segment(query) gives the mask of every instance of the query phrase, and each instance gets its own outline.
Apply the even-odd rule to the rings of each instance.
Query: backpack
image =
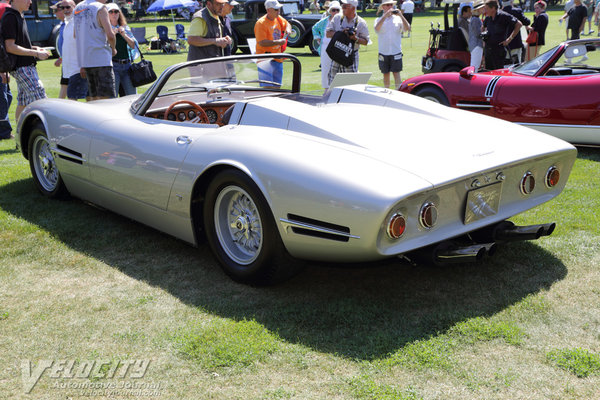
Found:
[[[0,33],[0,73],[10,72],[16,70],[16,55],[7,52],[5,46],[5,40]]]
[[[17,56],[13,54],[7,52],[5,46],[5,41],[1,33],[1,19],[0,22],[0,73],[10,72],[16,70]]]

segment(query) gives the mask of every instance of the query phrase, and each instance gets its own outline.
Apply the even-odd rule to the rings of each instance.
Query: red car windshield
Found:
[[[558,46],[553,48],[533,59],[527,62],[518,65],[512,68],[511,70],[513,73],[530,76],[534,76],[540,68],[542,68],[555,53]]]

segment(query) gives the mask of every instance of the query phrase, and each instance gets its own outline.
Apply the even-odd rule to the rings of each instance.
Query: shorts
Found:
[[[36,67],[33,65],[20,67],[10,73],[17,82],[18,87],[17,104],[20,106],[25,106],[33,102],[33,101],[46,98],[46,93],[42,83],[38,75]]]
[[[403,66],[402,59],[403,54],[399,53],[395,55],[384,55],[380,53],[378,58],[379,60],[379,68],[381,72],[385,74],[387,73],[394,72],[394,73],[402,71]]]
[[[69,99],[75,99],[73,100],[82,99],[86,99],[88,92],[88,84],[87,80],[81,77],[80,73],[77,73],[68,78],[67,97]]]
[[[101,67],[86,67],[85,69],[88,86],[88,96],[91,97],[112,98],[116,98],[115,85],[115,78],[112,66],[103,66]]]
[[[61,77],[60,81],[60,85],[68,85],[69,81],[69,79],[67,78]]]

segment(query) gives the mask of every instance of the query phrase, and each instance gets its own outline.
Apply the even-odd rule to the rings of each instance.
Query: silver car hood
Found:
[[[384,106],[371,104],[339,103],[314,106],[277,98],[266,98],[247,104],[239,124],[265,126],[287,130],[290,135],[303,135],[311,140],[328,144],[375,159],[420,177],[434,185],[443,184],[477,172],[564,149],[574,149],[568,143],[539,132],[497,119],[468,112],[468,125],[464,121],[465,112],[436,104],[415,96],[399,93],[402,100],[410,100],[410,104],[398,100],[396,96]]]

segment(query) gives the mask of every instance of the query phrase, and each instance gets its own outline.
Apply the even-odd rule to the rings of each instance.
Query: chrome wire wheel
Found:
[[[32,153],[31,153],[33,165],[36,177],[39,183],[46,191],[51,192],[55,191],[59,182],[59,175],[53,154],[52,154],[48,140],[46,137],[40,135],[36,137],[32,145]]]
[[[249,265],[259,257],[263,246],[263,224],[256,204],[247,192],[238,186],[231,185],[222,189],[216,199],[214,207],[214,221],[217,238],[223,250],[232,260],[241,265]]]

